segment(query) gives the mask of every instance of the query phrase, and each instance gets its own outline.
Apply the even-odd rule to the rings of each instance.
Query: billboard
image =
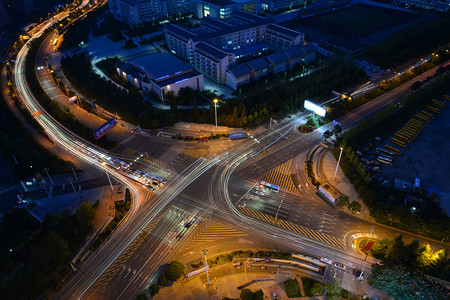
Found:
[[[243,132],[239,132],[241,133],[234,133],[229,135],[229,138],[233,140],[234,139],[240,139],[245,138],[245,133]]]
[[[94,131],[94,137],[97,139],[101,138],[104,135],[112,129],[116,124],[116,123],[115,119],[111,119],[108,121],[97,129],[97,130]]]
[[[325,117],[326,113],[326,110],[320,106],[317,105],[307,100],[305,100],[304,104],[304,108],[313,112],[322,117]]]

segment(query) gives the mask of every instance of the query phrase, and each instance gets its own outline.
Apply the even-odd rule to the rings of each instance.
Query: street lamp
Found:
[[[202,252],[203,252],[206,269],[207,279],[207,283],[209,286],[209,276],[208,269],[209,269],[206,257],[206,255],[208,252],[208,250],[207,249],[203,249]]]
[[[113,192],[114,194],[115,192],[115,191],[112,185],[108,171],[106,166],[106,162],[102,162],[103,167],[104,166],[107,177],[110,185]]]
[[[218,99],[214,99],[213,101],[215,106],[215,122],[216,130],[218,129],[217,120],[217,107]]]
[[[334,173],[333,180],[334,182],[335,180],[336,174],[338,169],[342,154],[343,150],[343,147],[340,147],[340,153],[336,168]]]
[[[363,276],[367,260],[368,256],[368,252],[367,251],[366,257],[364,261],[364,264],[360,275],[358,279],[359,280],[363,280]],[[371,233],[364,247],[365,251],[366,250],[368,249],[365,249],[369,242],[371,237],[372,237],[373,233],[373,227],[372,225]]]

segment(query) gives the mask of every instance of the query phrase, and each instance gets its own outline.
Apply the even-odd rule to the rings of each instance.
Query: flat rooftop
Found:
[[[160,52],[137,58],[133,59],[129,62],[139,65],[143,69],[154,76],[155,80],[159,80],[170,76],[192,70],[193,68],[189,65],[176,57],[166,53]]]

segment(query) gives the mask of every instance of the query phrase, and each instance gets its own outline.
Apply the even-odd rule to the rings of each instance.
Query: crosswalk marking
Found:
[[[161,169],[168,171],[172,173],[175,171],[173,167],[168,163],[152,157],[145,155],[142,159],[151,164]],[[142,153],[139,152],[134,149],[128,147],[123,151],[124,155],[131,157],[139,157]]]
[[[298,194],[298,191],[293,183],[291,175],[291,171],[292,159],[290,159],[285,162],[281,164],[262,175],[261,179],[267,182],[277,185],[290,192]]]
[[[178,251],[181,252],[192,248],[199,245],[225,238],[243,236],[249,235],[224,225],[214,220],[201,222],[196,228],[194,232],[190,235],[188,239]]]
[[[252,217],[256,218],[276,226],[281,227],[290,231],[293,231],[308,237],[342,249],[346,249],[344,247],[343,241],[334,237],[320,232],[285,220],[279,219],[276,220],[263,213],[244,207],[238,206],[241,212]]]
[[[108,269],[93,286],[93,289],[101,292],[105,291],[106,287],[109,283],[114,277],[120,269],[124,268],[126,262],[146,238],[147,234],[151,233],[152,231],[157,225],[163,217],[163,213],[156,218],[151,221],[143,230],[144,234],[139,235],[125,250]]]

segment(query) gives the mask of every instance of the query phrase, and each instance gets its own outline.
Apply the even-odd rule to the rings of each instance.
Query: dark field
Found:
[[[401,24],[419,17],[420,15],[418,14],[378,7],[363,5],[355,5],[355,6],[307,18],[299,21],[303,25],[348,39],[355,40],[394,26]]]

